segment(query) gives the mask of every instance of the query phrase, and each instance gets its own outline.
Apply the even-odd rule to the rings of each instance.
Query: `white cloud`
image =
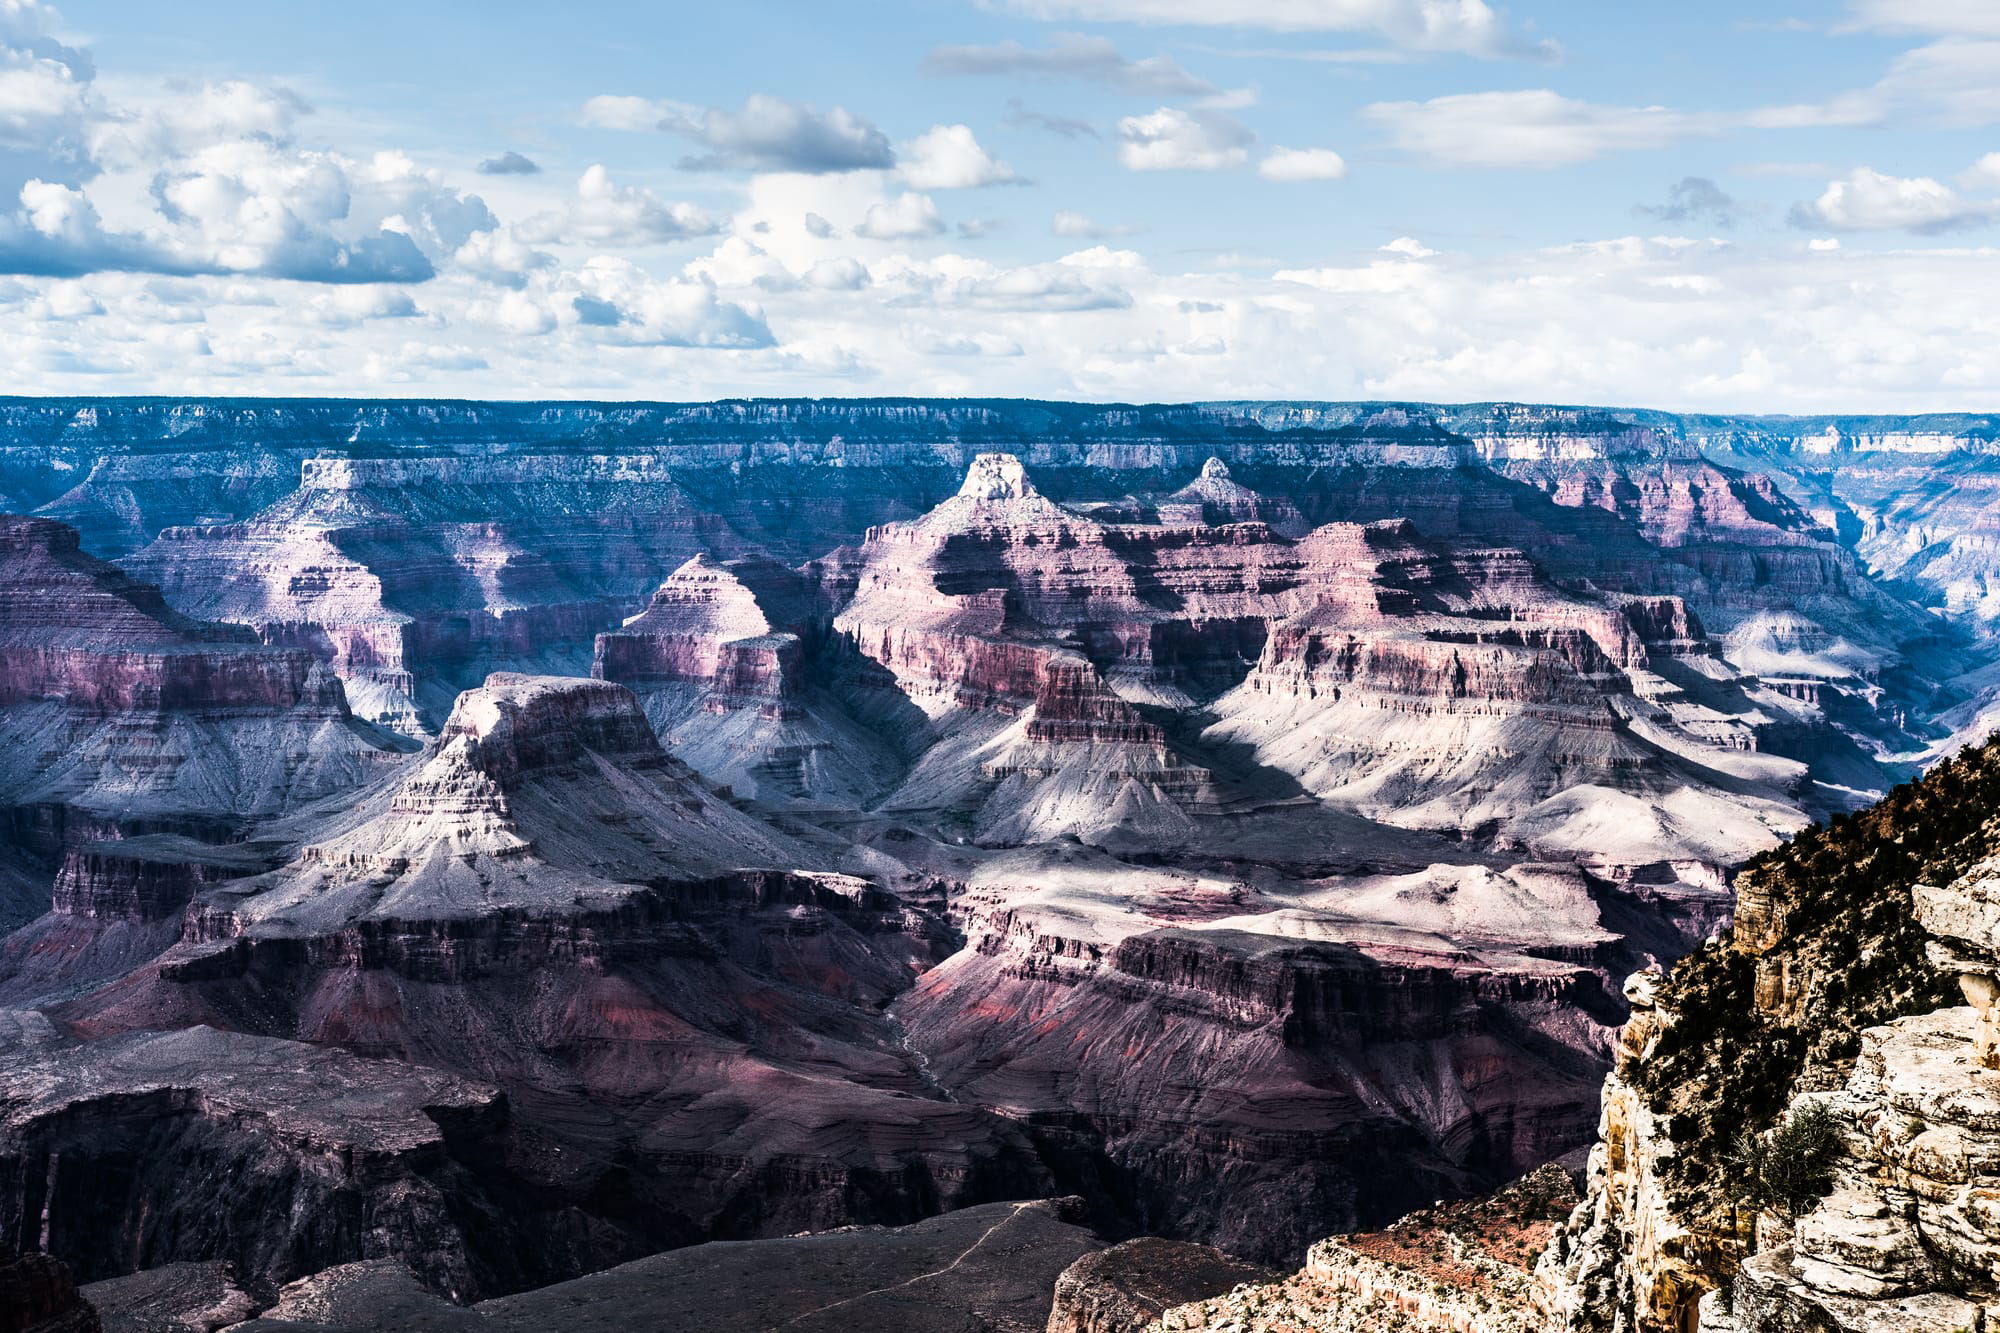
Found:
[[[1403,236],[1394,239],[1380,247],[1382,251],[1414,259],[1432,258],[1438,252],[1427,247],[1413,237]]]
[[[1267,179],[1280,183],[1340,180],[1347,175],[1346,162],[1338,152],[1323,148],[1301,149],[1275,147],[1258,163],[1258,174]]]
[[[625,345],[724,348],[758,348],[772,346],[775,340],[759,309],[722,298],[714,282],[677,278],[659,279],[623,259],[600,257],[588,261],[573,277],[575,292],[616,310],[620,321],[600,335],[608,341]]]
[[[934,201],[928,195],[907,191],[892,200],[870,206],[861,224],[854,229],[857,235],[876,240],[889,241],[922,239],[937,236],[945,230],[945,224]]]
[[[628,95],[599,95],[588,98],[579,112],[582,123],[591,126],[632,132],[662,128],[662,122],[676,105],[662,100]]]
[[[668,204],[647,188],[617,185],[602,164],[594,164],[578,178],[574,200],[565,209],[543,213],[527,219],[515,229],[520,239],[530,244],[566,243],[611,246],[636,246],[664,243],[719,233],[722,224],[702,210],[689,203]]]
[[[1011,8],[1039,18],[1209,26],[1256,27],[1279,31],[1373,31],[1400,45],[1420,50],[1454,52],[1484,57],[1553,56],[1557,51],[1551,43],[1533,43],[1513,32],[1485,0],[1233,0],[1225,5],[1206,0],[1007,0]]]
[[[804,279],[807,285],[826,291],[856,291],[868,285],[869,273],[865,265],[850,255],[817,261],[805,274]]]
[[[1661,147],[1692,136],[1721,132],[1725,124],[1717,117],[1685,113],[1662,107],[1620,107],[1583,102],[1543,89],[1450,95],[1423,102],[1386,102],[1367,105],[1363,115],[1386,128],[1395,146],[1438,163],[1455,166],[1552,168],[1585,162],[1608,152]]]
[[[1852,26],[1886,31],[1924,33],[1952,36],[2000,37],[2000,10],[1986,0],[1850,0]]]
[[[586,124],[621,130],[655,129],[692,140],[708,150],[708,154],[685,161],[684,166],[745,166],[764,170],[818,173],[887,168],[895,164],[889,139],[870,122],[839,107],[823,114],[810,106],[763,94],[752,94],[737,111],[628,96],[596,96],[585,102],[581,116]]]
[[[1106,38],[1062,33],[1047,49],[1034,50],[1012,41],[990,46],[940,46],[931,51],[924,63],[925,70],[939,74],[1071,78],[1101,83],[1120,91],[1154,97],[1201,97],[1218,92],[1214,84],[1195,76],[1166,56],[1129,60]]]
[[[29,177],[40,176],[70,183],[88,160],[87,132],[94,67],[88,53],[62,43],[51,34],[57,17],[52,9],[33,0],[0,0],[0,193],[10,197]]]
[[[1934,233],[1990,221],[1994,215],[1993,206],[1969,201],[1939,181],[1927,177],[1897,178],[1862,166],[1841,179],[1829,183],[1822,195],[1794,207],[1792,220],[1795,226],[1842,231],[1893,230]]]
[[[981,146],[968,125],[937,125],[902,148],[900,172],[907,185],[919,190],[974,188],[1019,182],[1012,168],[994,158]]]
[[[1197,169],[1208,170],[1236,167],[1246,163],[1255,136],[1247,127],[1223,113],[1163,107],[1145,115],[1124,117],[1118,122],[1119,160],[1129,170]]]
[[[1968,189],[2000,189],[2000,152],[1990,152],[1982,156],[1969,168],[1957,176],[1959,184]]]

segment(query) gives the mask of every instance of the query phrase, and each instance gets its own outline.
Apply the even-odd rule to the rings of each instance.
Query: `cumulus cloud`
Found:
[[[1637,205],[1635,212],[1665,223],[1704,223],[1725,229],[1733,227],[1743,214],[1743,208],[1711,179],[1689,176],[1673,184],[1664,203],[1656,205]]]
[[[1067,78],[1100,83],[1122,92],[1151,97],[1202,97],[1218,92],[1215,85],[1186,71],[1168,56],[1127,59],[1109,39],[1064,33],[1047,48],[1036,50],[1010,40],[996,45],[938,46],[927,56],[923,68],[934,74]]]
[[[1990,222],[1996,213],[1992,205],[1969,201],[1943,183],[1929,177],[1897,178],[1862,166],[1828,185],[1818,198],[1797,204],[1790,215],[1793,225],[1808,229],[1844,231],[1901,230],[1932,234]]]
[[[655,129],[694,141],[709,151],[682,162],[689,167],[744,166],[765,170],[822,173],[893,167],[895,156],[887,136],[867,120],[838,107],[822,114],[812,107],[763,94],[753,94],[737,111],[628,96],[600,96],[589,99],[582,108],[585,124],[624,130]]]
[[[154,187],[163,228],[149,233],[122,233],[105,228],[93,203],[81,189],[33,179],[21,188],[18,212],[0,216],[0,271],[52,275],[114,270],[174,274],[237,273],[325,283],[420,282],[434,276],[435,266],[406,228],[391,229],[386,217],[361,234],[342,236],[335,229],[350,218],[351,182],[345,163],[324,154],[261,155],[251,145],[231,145],[205,151],[159,176]]]
[[[1258,163],[1258,174],[1267,179],[1284,183],[1339,180],[1347,174],[1346,163],[1339,153],[1325,148],[1299,149],[1275,147]]]
[[[1449,95],[1422,102],[1377,102],[1364,108],[1364,116],[1387,129],[1394,146],[1437,163],[1454,166],[1554,168],[1585,162],[1609,152],[1661,147],[1695,135],[1718,133],[1724,126],[1718,118],[1657,107],[1625,107],[1589,103],[1543,89]]]
[[[10,195],[31,177],[45,177],[68,183],[77,180],[89,161],[88,130],[90,87],[96,73],[88,52],[64,44],[51,35],[56,13],[33,0],[0,0],[0,189]]]
[[[535,161],[517,151],[509,150],[496,156],[485,159],[478,163],[476,169],[480,174],[495,175],[530,175],[539,173],[542,169]]]
[[[876,240],[889,241],[926,239],[941,234],[946,228],[935,202],[927,195],[915,192],[905,192],[894,199],[870,205],[862,222],[854,229],[857,235]]]
[[[1247,162],[1255,134],[1234,118],[1218,112],[1163,107],[1145,115],[1124,117],[1118,122],[1119,160],[1128,170],[1219,169],[1239,166]]]
[[[994,185],[1019,183],[1019,178],[1011,167],[991,156],[979,143],[969,126],[959,125],[937,125],[905,146],[901,154],[900,172],[906,183],[918,190],[975,188]]]
[[[851,256],[841,256],[816,262],[803,276],[807,286],[826,291],[856,291],[866,286],[870,280],[867,266]]]
[[[1850,7],[1851,26],[1897,32],[1927,33],[1948,36],[2000,37],[2000,11],[1985,0],[1852,0]]]
[[[296,94],[235,79],[176,88],[157,99],[113,106],[97,95],[89,56],[47,36],[50,10],[24,0],[0,0],[0,269],[29,275],[127,271],[185,275],[234,273],[334,284],[425,281],[472,234],[498,225],[482,199],[462,193],[400,153],[380,152],[361,158],[297,146],[291,135],[296,120],[311,110]],[[105,222],[95,194],[104,189],[116,197],[118,225]],[[41,95],[57,83],[67,88],[59,107]],[[32,151],[11,137],[21,132],[42,137]],[[43,169],[10,179],[30,163]]]
[[[1553,43],[1532,41],[1515,32],[1485,0],[1236,0],[1224,5],[1205,0],[1006,0],[1010,8],[1039,18],[1210,26],[1256,27],[1279,31],[1373,31],[1399,45],[1422,51],[1453,52],[1487,58],[1506,57],[1554,58],[1560,51]]]
[[[609,307],[617,313],[616,325],[604,325],[608,340],[628,345],[748,349],[774,346],[775,340],[760,310],[722,298],[713,282],[680,278],[658,279],[625,260],[601,256],[588,262],[574,278],[576,295]]]
[[[574,199],[565,209],[543,213],[527,219],[515,229],[522,240],[530,244],[577,243],[607,246],[634,246],[664,243],[719,233],[722,223],[688,202],[669,204],[647,188],[617,185],[601,163],[589,167],[578,180]]]

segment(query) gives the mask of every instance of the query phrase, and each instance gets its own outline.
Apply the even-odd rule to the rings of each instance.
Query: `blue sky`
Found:
[[[1252,396],[1559,399],[1729,410],[1992,409],[2000,392],[1995,230],[2000,199],[2000,5],[1986,0],[1849,0],[1793,5],[1515,3],[1457,0],[888,0],[869,4],[448,4],[0,2],[0,390],[11,392],[316,393],[688,398],[735,394],[1019,394],[1116,400]]]

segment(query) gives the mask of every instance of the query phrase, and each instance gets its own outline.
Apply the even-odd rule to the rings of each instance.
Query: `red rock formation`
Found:
[[[537,1261],[580,1270],[673,1244],[723,1236],[778,1234],[860,1220],[906,1221],[937,1207],[1047,1190],[1051,1179],[1018,1131],[983,1110],[939,1098],[880,1007],[954,947],[944,923],[873,884],[826,868],[833,852],[768,826],[717,797],[661,750],[632,693],[607,681],[498,674],[461,698],[421,761],[344,812],[320,817],[293,861],[272,872],[199,885],[175,923],[178,935],[110,984],[74,997],[67,977],[23,963],[14,978],[77,1035],[107,1042],[126,1032],[207,1025],[457,1072],[501,1085],[518,1106],[520,1153],[489,1169],[558,1213],[593,1219],[568,1250]],[[145,916],[184,885],[82,859],[102,900]],[[470,1264],[465,1280],[487,1290],[511,1280],[487,1270],[491,1238],[443,1238],[438,1263]],[[215,1256],[153,1251],[152,1261]]]
[[[263,648],[247,630],[191,620],[167,608],[158,591],[79,551],[76,532],[44,520],[0,516],[0,802],[77,804],[115,810],[123,819],[172,811],[262,815],[357,784],[401,753],[384,737],[351,719],[340,684],[307,653]]]

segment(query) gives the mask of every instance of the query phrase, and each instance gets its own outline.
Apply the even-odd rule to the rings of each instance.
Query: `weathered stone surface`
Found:
[[[351,718],[341,686],[309,654],[263,648],[241,628],[193,621],[167,607],[157,590],[80,551],[76,531],[46,520],[0,515],[0,804],[72,804],[125,817],[192,811],[229,815],[270,815],[360,784],[402,756],[388,738]]]
[[[89,1284],[82,1292],[98,1311],[106,1333],[215,1333],[254,1317],[265,1304],[238,1284],[233,1267],[224,1261],[170,1264]]]
[[[1166,1310],[1144,1328],[1147,1333],[1375,1333],[1385,1328],[1438,1333],[1533,1333],[1539,1327],[1530,1268],[1566,1208],[1576,1200],[1575,1189],[1565,1169],[1551,1163],[1488,1198],[1418,1210],[1383,1232],[1336,1237],[1314,1245],[1301,1272],[1275,1283],[1242,1286]]]
[[[67,1266],[43,1253],[20,1254],[0,1247],[0,1333],[99,1333],[102,1328],[97,1311],[79,1292]]]
[[[1170,1308],[1222,1294],[1239,1285],[1265,1283],[1277,1276],[1270,1270],[1238,1260],[1209,1247],[1148,1237],[1129,1241],[1084,1257],[1065,1270],[1057,1281],[1046,1333],[1139,1333]]]
[[[1963,755],[1839,830],[1813,834],[1793,855],[1746,871],[1735,939],[1656,988],[1638,987],[1617,1073],[1607,1085],[1600,1145],[1592,1152],[1590,1192],[1541,1270],[1551,1328],[1722,1333],[1984,1327],[2000,1293],[2000,1219],[1990,1182],[2000,1163],[2000,1072],[1993,1067],[1992,1008],[1999,969],[1989,903],[1999,826],[1990,817],[1996,746]],[[1781,1153],[1774,1125],[1824,1112],[1833,1130],[1814,1182],[1774,1192],[1749,1176],[1757,1159],[1740,1136],[1763,1134],[1767,1153]],[[1697,1049],[1713,1075],[1662,1086],[1655,1067],[1683,1065]],[[1784,1035],[1745,1063],[1741,1048],[1772,1030]],[[1812,1168],[1795,1158],[1779,1163],[1796,1183]],[[1970,1005],[1950,1004],[1954,972]],[[1732,1104],[1712,1105],[1720,1087],[1739,1090]],[[1748,1001],[1754,1026],[1729,1012]],[[1925,953],[1949,970],[1929,976]]]

